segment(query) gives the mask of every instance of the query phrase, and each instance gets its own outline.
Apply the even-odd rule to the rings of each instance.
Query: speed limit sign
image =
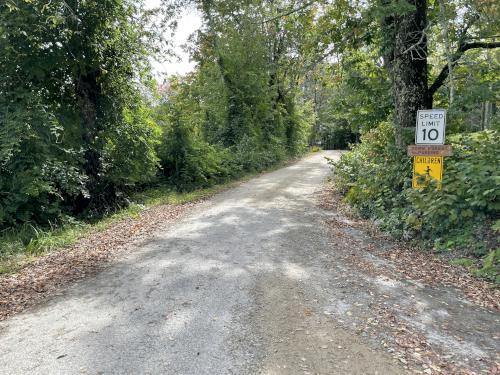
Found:
[[[415,144],[420,145],[443,145],[445,139],[446,111],[443,109],[434,109],[430,110],[417,110],[417,116],[416,127]]]

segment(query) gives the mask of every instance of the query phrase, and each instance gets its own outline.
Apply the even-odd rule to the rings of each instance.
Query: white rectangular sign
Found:
[[[444,144],[445,138],[446,114],[446,110],[442,109],[434,109],[430,110],[418,110],[417,113],[416,125],[415,144],[420,145],[431,145],[436,144],[440,145]]]

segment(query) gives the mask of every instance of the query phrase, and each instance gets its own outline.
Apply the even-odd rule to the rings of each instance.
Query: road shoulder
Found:
[[[342,264],[347,271],[335,280],[338,302],[331,312],[351,327],[357,327],[355,333],[381,347],[406,367],[418,373],[432,374],[436,373],[465,374],[498,373],[500,369],[498,362],[500,317],[499,308],[500,295],[497,287],[491,283],[471,277],[466,272],[437,259],[430,253],[418,252],[386,237],[375,231],[372,224],[350,214],[330,187],[326,187],[318,198],[318,203],[326,214],[325,225],[329,228],[331,245],[335,252],[336,262]]]

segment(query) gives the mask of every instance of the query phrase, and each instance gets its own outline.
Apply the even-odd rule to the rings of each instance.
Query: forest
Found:
[[[223,184],[273,167],[320,148],[348,150],[337,163],[332,162],[335,188],[360,215],[374,219],[383,230],[404,241],[416,241],[437,252],[455,251],[461,254],[455,262],[473,267],[475,274],[499,282],[500,181],[499,50],[500,45],[499,4],[492,0],[244,0],[163,0],[157,8],[150,8],[141,0],[7,0],[0,2],[0,257],[25,251],[41,233],[97,221],[136,202],[137,195],[155,188],[184,193]],[[434,184],[422,190],[411,189],[411,161],[405,147],[413,142],[417,109],[442,108],[447,110],[446,144],[453,144],[453,156],[446,158],[443,190],[436,191]],[[201,14],[202,28],[193,31],[186,48],[197,67],[192,72],[160,79],[152,72],[152,61],[172,58],[170,34],[175,31],[179,14],[188,7]]]

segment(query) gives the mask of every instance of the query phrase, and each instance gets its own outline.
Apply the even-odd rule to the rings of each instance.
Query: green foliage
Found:
[[[500,151],[497,147],[500,143],[500,133],[492,131],[485,131],[467,135],[463,135],[450,139],[454,148],[454,156],[445,159],[445,168],[442,190],[437,192],[431,187],[421,191],[415,190],[410,190],[407,195],[410,202],[415,209],[415,213],[421,223],[421,230],[424,235],[444,236],[450,229],[471,226],[488,218],[493,218],[500,210],[500,191],[499,187],[500,179],[498,168],[500,161]]]
[[[470,267],[474,265],[474,261],[472,259],[466,258],[457,258],[459,259],[455,259],[450,263],[457,265],[463,266],[466,267]]]
[[[106,173],[106,180],[117,186],[122,187],[142,182],[148,182],[156,174],[159,160],[154,147],[160,143],[161,129],[156,122],[152,119],[151,110],[147,108],[145,104],[142,103],[131,108],[125,108],[121,118],[109,130],[109,134],[106,134],[105,142],[102,153],[102,158]]]
[[[279,4],[244,4],[237,2],[214,2],[201,9],[206,26],[194,41],[193,56],[198,62],[198,68],[191,76],[170,80],[166,91],[151,98],[148,91],[155,88],[149,73],[150,56],[159,50],[163,30],[151,27],[155,12],[144,10],[142,0],[111,0],[97,1],[55,0],[48,3],[31,1],[4,2],[0,4],[0,166],[0,231],[16,227],[43,228],[62,225],[76,217],[90,219],[127,202],[127,195],[154,182],[162,181],[182,191],[212,186],[253,171],[259,171],[291,156],[299,155],[306,150],[310,127],[314,116],[310,105],[300,94],[296,74],[306,63],[298,58],[304,45],[303,27],[311,24],[313,13],[309,11],[274,22],[264,29],[254,19],[272,16],[279,11]]]
[[[155,116],[163,131],[162,143],[157,147],[163,177],[179,189],[188,190],[220,183],[249,172],[261,171],[287,158],[299,155],[306,151],[311,127],[315,115],[310,101],[301,96],[297,81],[293,76],[300,64],[294,57],[304,43],[299,25],[311,21],[311,12],[296,16],[293,23],[285,19],[269,24],[265,29],[254,20],[269,16],[278,10],[275,5],[256,2],[253,7],[246,3],[214,1],[200,4],[206,28],[200,33],[196,42],[194,56],[199,62],[198,70],[187,76],[171,78],[166,85],[167,89]]]
[[[223,148],[214,146],[205,141],[202,131],[203,124],[202,111],[193,92],[192,82],[173,79],[170,83],[171,93],[164,104],[160,106],[156,117],[163,129],[162,141],[157,148],[163,175],[168,181],[182,190],[190,190],[200,187],[206,187],[223,181],[227,176],[224,166],[226,152]]]
[[[499,248],[492,250],[488,254],[484,259],[482,265],[480,269],[475,270],[475,274],[480,277],[488,278],[494,281],[498,284],[500,284],[500,250]]]
[[[394,145],[394,129],[389,123],[381,123],[379,127],[371,130],[361,137],[361,143],[355,146],[352,151],[343,154],[339,163],[335,165],[335,170],[337,185],[346,196],[347,201],[357,207],[364,216],[383,217],[385,212],[398,209],[400,205],[399,193],[410,186],[411,170],[410,159]]]
[[[340,161],[334,164],[337,188],[345,194],[346,200],[365,216],[375,218],[385,230],[400,238],[421,240],[431,242],[437,251],[456,249],[467,251],[469,255],[480,257],[488,253],[497,240],[495,235],[486,223],[498,218],[500,209],[499,194],[500,178],[498,167],[500,163],[500,134],[494,131],[487,131],[451,137],[454,150],[453,156],[445,158],[443,186],[438,192],[434,183],[424,189],[411,189],[411,159],[394,146],[392,127],[383,122],[379,127],[362,136],[361,143],[342,156]]]
[[[261,171],[290,156],[299,155],[306,151],[311,112],[305,106],[300,109],[292,108],[290,116],[285,117],[288,131],[287,141],[281,137],[270,135],[265,141],[261,131],[252,124],[250,128],[256,131],[253,135],[243,134],[235,145],[234,132],[227,132],[235,125],[219,120],[224,117],[218,114],[220,101],[210,98],[215,94],[204,90],[207,77],[201,73],[184,79],[174,78],[169,82],[169,95],[165,98],[165,102],[159,106],[156,118],[163,130],[163,140],[158,147],[162,174],[171,184],[184,191],[221,183],[249,172]],[[223,104],[222,109],[223,113],[227,113]]]
[[[450,87],[446,86],[442,87],[435,96],[435,107],[448,108],[448,115],[447,134],[456,134],[487,129],[500,130],[500,114],[497,109],[496,104],[498,92],[500,88],[500,64],[496,50],[470,50],[462,57],[461,62],[453,71],[453,84],[454,100],[450,104]]]
[[[307,141],[310,137],[311,125],[315,120],[315,116],[311,102],[305,102],[298,105],[291,101],[287,110],[287,115],[285,123],[287,142],[287,150],[290,155],[295,156],[303,154],[307,147]],[[276,158],[279,160],[282,158]]]
[[[62,215],[62,205],[66,199],[75,198],[78,194],[86,195],[86,177],[77,167],[80,155],[74,149],[67,149],[59,141],[62,135],[62,128],[59,122],[46,105],[40,104],[41,98],[27,98],[28,102],[20,103],[19,107],[0,113],[0,121],[4,126],[1,131],[3,136],[0,141],[0,149],[3,157],[0,163],[0,229],[18,223],[33,221],[44,223],[56,220]]]
[[[332,37],[336,45],[335,61],[321,66],[311,80],[318,120],[314,127],[313,142],[321,141],[328,147],[344,147],[348,137],[361,135],[361,141],[334,166],[337,185],[347,201],[363,215],[376,219],[380,226],[397,237],[422,241],[433,246],[435,251],[458,249],[467,256],[482,258],[485,271],[476,271],[478,275],[494,279],[499,270],[493,266],[498,243],[499,193],[499,128],[498,95],[500,66],[498,62],[496,7],[493,2],[457,1],[435,2],[370,1],[366,3],[336,3],[326,7],[318,23],[318,29],[325,30],[325,25],[333,24],[334,30],[340,32],[343,40]],[[413,143],[415,110],[432,107],[447,109],[447,135],[454,148],[454,156],[445,158],[443,189],[437,192],[435,183],[422,190],[411,189],[411,161],[402,146]],[[395,131],[385,121],[392,118]]]
[[[153,35],[146,27],[139,2],[134,0],[80,2],[56,0],[47,3],[30,1],[9,2],[0,4],[0,103],[0,229],[26,223],[45,225],[64,220],[68,215],[91,209],[99,211],[115,202],[123,191],[133,184],[146,181],[155,175],[157,162],[154,146],[158,142],[159,130],[153,122],[138,88],[148,69],[148,43]]]
[[[359,141],[359,135],[368,131],[387,119],[392,105],[388,78],[384,68],[377,63],[377,57],[373,50],[344,53],[342,61],[334,66],[321,65],[306,84],[307,94],[313,98],[317,115],[314,139],[322,144],[326,149],[347,149],[351,143]]]

